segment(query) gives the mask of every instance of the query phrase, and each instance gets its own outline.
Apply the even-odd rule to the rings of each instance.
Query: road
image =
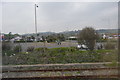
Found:
[[[22,47],[23,52],[24,51],[29,47],[39,48],[44,47],[49,48],[53,48],[66,47],[72,47],[70,46],[75,47],[79,44],[76,42],[61,42],[61,45],[59,45],[56,43],[45,43],[45,46],[43,42],[30,42],[28,43],[12,43],[12,45],[13,47],[17,45],[21,45]]]
[[[22,46],[22,50],[25,51],[26,51],[28,47],[40,48],[44,47],[49,48],[53,48],[66,47],[77,47],[78,43],[75,41],[68,41],[64,42],[61,42],[61,45],[59,45],[56,43],[45,43],[45,46],[43,42],[34,42],[20,43],[12,43],[12,45],[13,47],[17,45],[21,45]],[[100,43],[97,43],[97,45],[100,45]]]

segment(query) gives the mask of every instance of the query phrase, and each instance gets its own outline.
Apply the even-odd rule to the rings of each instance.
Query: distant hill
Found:
[[[118,29],[100,29],[95,31],[99,32],[97,33],[118,33]]]
[[[39,32],[38,34],[41,36],[46,36],[54,34],[64,34],[66,37],[71,36],[77,35],[81,30],[77,30],[73,31],[66,31],[57,33],[53,32]],[[116,33],[114,34],[118,33],[118,29],[100,29],[95,31],[97,31],[97,32],[101,34],[103,33],[107,34],[105,33]],[[25,35],[29,35],[29,36],[33,35],[37,35],[34,33],[32,34],[23,34]],[[120,31],[120,30],[119,29],[119,31]]]
[[[37,34],[39,34],[41,36],[47,36],[53,34],[55,34],[55,32],[38,32]],[[24,36],[35,36],[36,34],[34,33],[30,33],[32,34],[24,34]]]

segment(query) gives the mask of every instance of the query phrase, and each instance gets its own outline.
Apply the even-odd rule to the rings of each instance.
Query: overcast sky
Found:
[[[96,29],[113,29],[118,27],[118,21],[117,23],[118,15],[118,3],[116,2],[70,2],[40,2],[38,3],[37,14],[38,32],[47,32],[45,31],[59,32],[69,30],[80,30],[85,27],[87,26],[91,26],[95,28]],[[2,5],[2,32],[7,33],[11,32],[14,33],[23,33],[21,34],[28,33],[35,33],[34,20],[34,3],[32,2],[4,2]]]

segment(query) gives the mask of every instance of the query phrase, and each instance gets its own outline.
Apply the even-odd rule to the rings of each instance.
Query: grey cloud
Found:
[[[57,32],[64,31],[68,29],[70,30],[81,29],[86,26],[92,26],[96,28],[96,29],[103,28],[117,28],[117,20],[118,14],[117,7],[117,3],[113,2],[81,2],[77,3],[69,2],[59,2],[61,3],[53,2],[49,2],[45,3],[38,3],[37,14],[38,32],[49,31],[53,31]],[[30,33],[35,32],[34,29],[34,3],[28,3],[22,2],[24,3],[4,3],[3,6],[3,32],[7,33],[10,31],[16,33]]]

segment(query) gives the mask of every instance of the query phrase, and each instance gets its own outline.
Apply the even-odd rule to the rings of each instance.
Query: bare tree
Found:
[[[81,44],[85,44],[88,48],[90,50],[94,50],[95,45],[96,41],[97,40],[99,36],[97,32],[96,32],[94,28],[90,27],[85,27],[87,28],[81,29],[83,30],[79,32],[78,37],[78,43]]]

